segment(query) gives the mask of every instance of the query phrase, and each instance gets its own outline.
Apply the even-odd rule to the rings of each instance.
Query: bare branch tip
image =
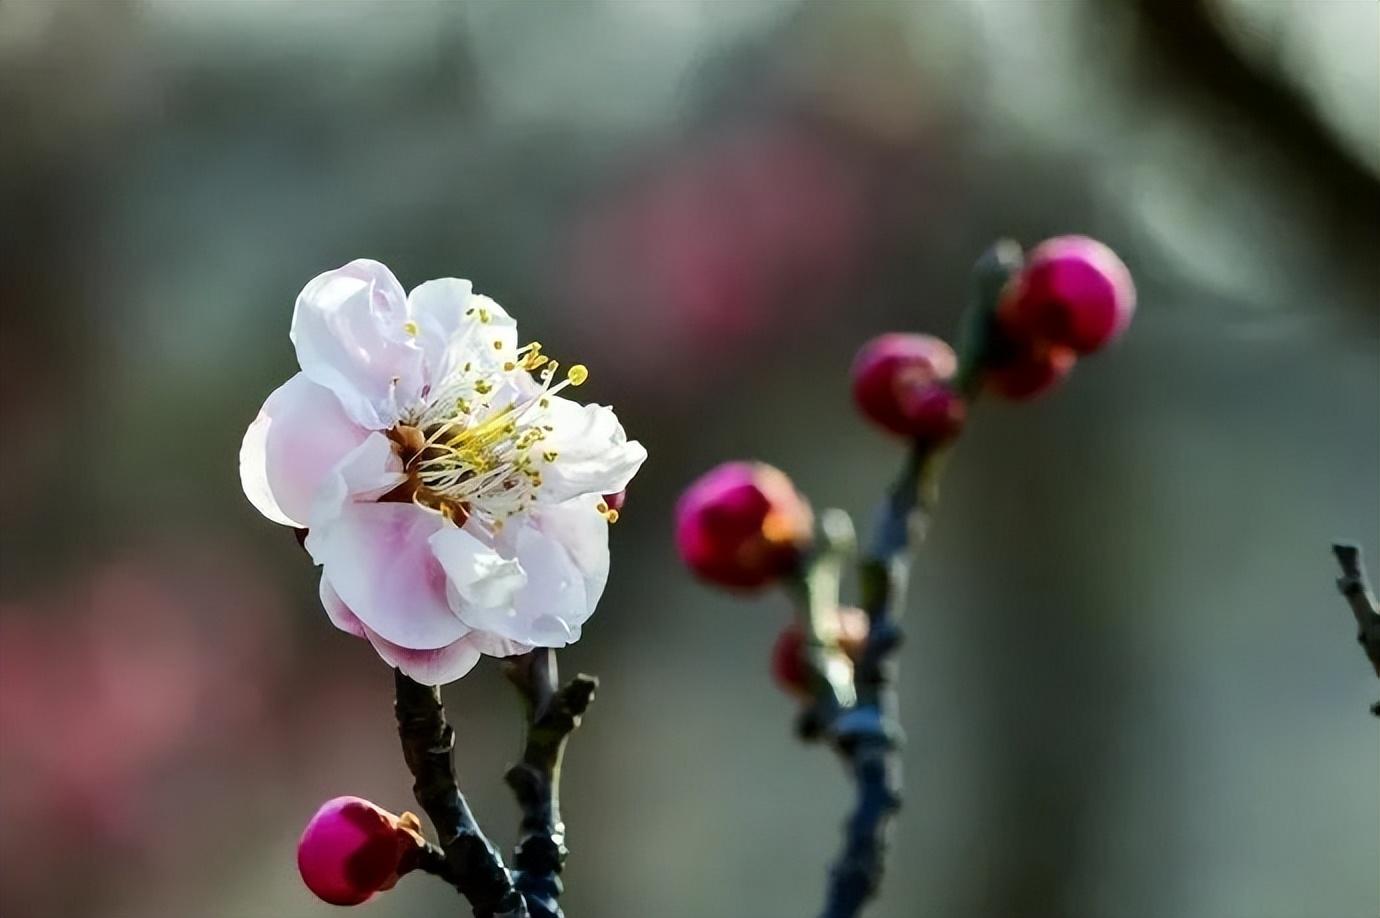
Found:
[[[564,706],[572,715],[577,717],[583,714],[593,700],[598,686],[598,678],[580,673],[560,690],[560,695]]]
[[[1360,559],[1360,546],[1354,543],[1337,542],[1332,545],[1333,553],[1344,572],[1351,576],[1359,575]]]

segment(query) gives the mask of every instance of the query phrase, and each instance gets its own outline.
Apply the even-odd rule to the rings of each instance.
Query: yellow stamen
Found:
[[[582,364],[572,364],[557,382],[559,363],[542,354],[540,342],[530,342],[509,352],[507,338],[489,340],[501,361],[468,360],[437,387],[430,402],[406,422],[416,428],[419,445],[407,454],[406,468],[420,504],[450,514],[457,525],[473,514],[496,528],[505,519],[531,510],[543,481],[543,470],[557,461],[559,451],[542,446],[554,428],[548,421],[555,394],[567,386],[577,386],[588,380],[589,370]],[[529,393],[523,385],[514,386],[508,373],[531,373],[539,389]],[[477,305],[466,313],[485,323],[492,318],[488,309]],[[604,502],[598,512],[611,523],[619,515]]]

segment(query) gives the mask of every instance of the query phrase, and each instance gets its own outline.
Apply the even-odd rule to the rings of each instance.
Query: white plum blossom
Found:
[[[271,521],[307,531],[304,546],[322,570],[319,596],[335,626],[369,641],[382,659],[418,681],[436,685],[462,677],[485,654],[503,656],[575,642],[602,594],[609,571],[608,526],[617,516],[602,497],[623,490],[647,456],[606,406],[578,404],[558,394],[589,375],[581,364],[562,370],[535,342],[519,347],[515,321],[493,300],[473,292],[470,282],[451,278],[429,281],[406,295],[393,274],[379,262],[358,260],[312,279],[297,298],[290,331],[301,370],[270,395],[244,437],[240,455],[241,480],[248,499]]]

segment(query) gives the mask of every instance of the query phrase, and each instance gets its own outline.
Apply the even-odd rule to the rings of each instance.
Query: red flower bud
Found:
[[[362,904],[378,892],[392,887],[400,875],[415,867],[415,855],[421,843],[418,818],[409,812],[398,817],[361,798],[345,796],[327,801],[310,820],[299,841],[297,855],[299,871],[309,889],[326,903],[345,906]]]
[[[851,372],[854,399],[861,412],[880,427],[899,435],[938,443],[950,439],[961,430],[966,414],[965,401],[947,385],[957,370],[957,358],[948,344],[932,336],[889,332],[865,344],[856,357]]]
[[[773,645],[771,657],[771,670],[774,681],[787,693],[797,697],[809,696],[811,689],[803,629],[793,621],[782,629]],[[839,610],[835,620],[837,631],[834,637],[842,651],[855,662],[861,654],[868,633],[868,618],[861,609],[846,607]]]
[[[1135,289],[1128,269],[1113,251],[1098,241],[1082,236],[1061,236],[1046,241],[1034,248],[1003,296],[998,312],[1001,323],[1013,337],[1043,340],[1085,354],[1101,349],[1117,337],[1130,323],[1135,307]]]
[[[772,582],[791,570],[811,543],[813,519],[809,506],[784,473],[766,464],[751,462],[729,462],[712,469],[694,482],[681,497],[676,510],[676,541],[683,560],[699,577],[719,585],[755,589]]]
[[[986,370],[985,381],[995,393],[1012,400],[1029,400],[1054,389],[1070,374],[1077,361],[1077,355],[1070,348],[1036,342],[1027,342],[1026,346],[995,360]]]

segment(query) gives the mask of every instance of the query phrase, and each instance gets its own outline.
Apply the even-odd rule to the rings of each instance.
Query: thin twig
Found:
[[[582,674],[560,687],[555,650],[537,649],[508,661],[503,669],[524,700],[527,723],[522,759],[508,770],[504,778],[513,791],[521,810],[520,835],[515,851],[515,885],[526,901],[532,918],[564,918],[558,900],[564,888],[560,877],[568,851],[559,806],[559,779],[565,744],[592,700],[599,681],[594,677]]]
[[[844,848],[831,870],[822,918],[855,918],[881,886],[890,826],[901,806],[902,778],[900,747],[903,737],[899,722],[895,653],[903,638],[899,620],[905,604],[912,547],[923,540],[938,499],[938,481],[948,454],[946,446],[916,441],[901,472],[878,510],[871,541],[858,566],[863,608],[869,620],[868,636],[851,675],[852,705],[838,708],[833,700],[841,694],[827,670],[813,664],[817,690],[814,711],[837,710],[837,716],[821,730],[846,762],[857,788],[855,806],[846,823]],[[972,301],[964,317],[960,337],[960,364],[953,386],[968,400],[978,397],[982,384],[982,371],[996,342],[994,313],[1002,291],[1023,260],[1019,245],[1002,240],[991,247],[975,265]],[[814,582],[807,573],[803,579],[811,609],[821,603],[821,597],[808,595]],[[837,597],[836,578],[824,580]]]
[[[854,670],[855,704],[836,719],[827,733],[848,767],[858,790],[854,808],[846,823],[844,848],[832,869],[822,918],[853,918],[875,894],[883,876],[890,824],[901,805],[902,776],[899,750],[902,739],[895,688],[896,666],[894,655],[902,636],[899,624],[908,578],[910,545],[928,517],[928,502],[921,497],[922,481],[933,452],[917,444],[902,474],[880,508],[870,545],[859,566],[863,605],[869,620],[868,636]]]
[[[1348,601],[1358,626],[1357,640],[1362,646],[1376,673],[1380,677],[1380,608],[1368,582],[1359,546],[1350,544],[1336,543],[1332,548],[1342,571],[1342,576],[1336,581],[1338,590]],[[1375,715],[1380,717],[1380,702],[1370,708]]]
[[[529,913],[500,856],[482,831],[459,788],[453,762],[454,732],[446,720],[438,687],[422,685],[395,670],[395,710],[404,757],[414,779],[414,796],[434,824],[445,859],[445,877],[470,901],[475,918],[529,918]]]

